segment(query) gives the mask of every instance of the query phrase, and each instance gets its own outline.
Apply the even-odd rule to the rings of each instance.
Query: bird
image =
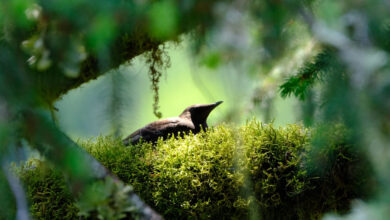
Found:
[[[155,121],[137,130],[128,136],[123,140],[123,143],[126,147],[130,144],[134,145],[141,140],[154,143],[161,137],[166,140],[171,134],[175,135],[191,132],[195,134],[199,133],[202,129],[208,128],[207,119],[211,111],[224,101],[220,101],[210,104],[196,104],[188,106],[178,117],[172,117]]]

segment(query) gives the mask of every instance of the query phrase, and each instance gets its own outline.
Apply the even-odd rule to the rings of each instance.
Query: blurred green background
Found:
[[[382,0],[369,0],[240,1],[186,1],[161,0],[111,1],[106,0],[88,1],[81,0],[73,1],[16,0],[0,2],[0,150],[4,171],[0,171],[0,190],[11,192],[5,182],[11,179],[5,175],[11,162],[28,159],[24,157],[18,158],[19,147],[27,143],[61,171],[73,178],[70,182],[78,187],[80,179],[85,177],[84,183],[90,183],[92,163],[87,162],[89,155],[72,149],[78,144],[68,139],[63,133],[75,140],[113,134],[122,137],[155,120],[161,111],[163,118],[179,115],[187,105],[225,101],[210,116],[208,122],[211,126],[222,123],[243,124],[253,117],[262,122],[273,123],[277,126],[301,122],[309,129],[323,126],[310,147],[319,152],[327,152],[326,143],[332,143],[333,135],[326,135],[333,125],[342,124],[349,130],[348,139],[353,149],[367,156],[379,181],[380,193],[373,202],[356,203],[352,209],[351,219],[359,211],[367,216],[378,213],[388,216],[390,192],[389,158],[390,128],[390,33],[389,2]],[[324,161],[332,161],[331,155],[321,159],[311,156],[314,165],[324,168]]]
[[[131,65],[124,65],[118,69],[71,91],[55,104],[59,110],[56,114],[58,118],[58,123],[67,134],[73,139],[86,139],[100,135],[108,135],[119,129],[119,134],[125,136],[153,121],[158,119],[153,113],[153,96],[150,81],[148,77],[148,68],[142,55],[131,61]],[[178,116],[188,105],[212,103],[221,100],[225,102],[210,114],[208,121],[209,126],[224,122],[241,124],[254,117],[260,120],[264,120],[264,115],[259,106],[253,106],[251,98],[255,89],[264,79],[251,77],[241,73],[229,67],[229,63],[221,64],[218,69],[209,67],[201,63],[192,56],[188,37],[184,37],[184,41],[179,44],[169,43],[167,51],[171,61],[171,66],[165,71],[160,83],[160,99],[159,106],[164,118]],[[301,121],[297,116],[299,112],[298,102],[295,97],[282,98],[276,95],[272,111],[271,119],[275,125],[284,125]],[[114,111],[119,111],[119,125],[112,122],[112,115],[113,87],[114,83],[119,83],[119,93],[120,103]]]

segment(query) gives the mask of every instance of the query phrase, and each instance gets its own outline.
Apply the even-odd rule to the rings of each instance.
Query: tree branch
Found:
[[[177,0],[171,5],[173,11],[177,13],[176,16],[172,15],[177,21],[173,31],[170,35],[162,37],[155,36],[151,31],[150,16],[152,9],[156,3],[145,3],[141,5],[127,1],[113,3],[107,0],[102,1],[84,2],[78,5],[73,5],[72,11],[83,11],[87,7],[96,8],[96,11],[85,11],[92,14],[78,14],[79,20],[87,19],[88,23],[78,26],[76,20],[72,20],[66,12],[59,11],[51,1],[43,0],[38,1],[42,9],[42,15],[37,23],[38,34],[42,34],[45,47],[50,53],[51,66],[43,71],[35,71],[34,80],[46,101],[51,104],[61,96],[71,89],[79,87],[82,84],[98,77],[111,69],[116,68],[120,65],[145,52],[154,49],[164,42],[172,40],[177,40],[180,34],[187,32],[201,26],[207,26],[212,25],[213,17],[213,6],[218,2],[224,0],[215,0],[213,1],[201,0],[190,3],[186,0]],[[69,50],[71,37],[89,35],[88,31],[93,25],[93,18],[99,18],[100,13],[106,14],[112,23],[110,26],[112,38],[108,38],[103,45],[97,47],[91,46],[91,41],[86,37],[80,37],[81,43],[85,47],[87,56],[85,60],[81,62],[79,72],[75,77],[70,77],[65,74],[63,66],[61,64],[64,60],[64,51]],[[99,6],[105,7],[107,4],[111,7],[109,12]],[[23,36],[27,35],[20,33],[13,35]],[[57,40],[64,40],[59,44]],[[22,41],[27,39],[19,39]]]
[[[69,177],[73,193],[77,194],[83,191],[85,187],[89,182],[106,178],[112,178],[116,183],[121,181],[111,173],[95,159],[86,152],[58,129],[52,121],[41,112],[34,110],[28,110],[23,112],[24,123],[26,126],[26,130],[24,131],[24,135],[32,145],[38,149],[47,159],[58,167]],[[163,218],[146,204],[132,191],[130,191],[128,197],[129,201],[136,207],[141,219],[161,219]]]
[[[0,99],[3,99],[7,106],[9,111],[8,120],[13,121],[13,124],[11,136],[18,139],[24,138],[44,156],[68,177],[74,194],[83,193],[83,190],[91,183],[104,178],[112,178],[116,183],[121,181],[111,173],[95,159],[81,148],[63,133],[59,129],[45,112],[41,110],[39,93],[36,92],[35,84],[31,84],[31,75],[26,70],[26,63],[23,61],[25,57],[21,52],[11,45],[0,43]],[[161,215],[155,212],[138,197],[134,192],[130,191],[128,197],[129,201],[137,207],[142,208],[138,211],[141,219],[162,219]],[[9,84],[13,86],[11,90]]]

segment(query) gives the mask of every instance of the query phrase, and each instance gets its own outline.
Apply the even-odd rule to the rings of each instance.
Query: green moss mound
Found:
[[[319,144],[320,148],[314,147],[309,143],[313,139],[313,133],[299,125],[290,125],[283,128],[276,128],[253,121],[237,129],[227,125],[221,125],[196,135],[190,134],[178,139],[161,140],[155,145],[148,143],[142,143],[136,146],[124,147],[120,140],[109,137],[99,137],[94,141],[88,141],[80,144],[123,181],[132,185],[137,194],[156,210],[168,219],[203,219],[207,218],[230,219],[246,218],[250,217],[268,219],[319,219],[326,211],[345,212],[349,210],[350,202],[356,198],[367,198],[373,191],[373,177],[368,160],[365,159],[365,155],[348,142],[346,131],[337,127],[328,129],[335,138],[331,141]],[[41,187],[36,175],[43,171],[38,167],[21,173],[31,195]],[[54,206],[50,209],[59,209],[58,213],[64,212],[75,213],[76,207],[68,201],[69,205],[60,207]],[[36,212],[46,203],[33,198],[32,212]],[[53,199],[64,199],[71,200],[69,195],[62,192]],[[56,184],[51,188],[43,188],[45,194],[51,197],[51,190],[56,190]],[[316,160],[322,161],[319,165]],[[48,179],[58,177],[52,176]]]

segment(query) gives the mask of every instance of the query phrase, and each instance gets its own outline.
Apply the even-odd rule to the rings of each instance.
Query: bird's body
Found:
[[[155,142],[161,137],[165,140],[171,134],[177,135],[178,133],[182,133],[180,134],[191,132],[195,134],[199,132],[203,128],[207,128],[208,126],[206,122],[208,116],[211,111],[222,102],[222,101],[211,104],[205,105],[192,105],[188,107],[177,117],[173,117],[159,120],[151,123],[142,128],[139,129],[131,134],[122,141],[126,145],[138,143],[141,140]]]

